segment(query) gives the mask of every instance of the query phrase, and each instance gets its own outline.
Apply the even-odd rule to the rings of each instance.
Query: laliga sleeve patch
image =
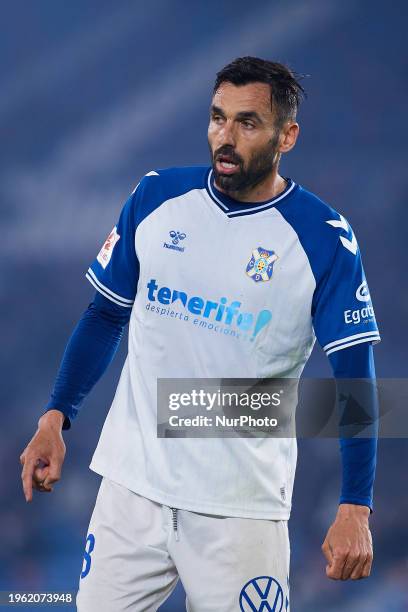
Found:
[[[117,232],[117,227],[115,226],[107,238],[102,248],[97,256],[97,260],[105,270],[112,256],[113,250],[116,244],[120,238],[120,236]]]

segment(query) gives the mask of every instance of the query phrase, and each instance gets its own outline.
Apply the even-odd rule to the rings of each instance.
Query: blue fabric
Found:
[[[135,192],[128,199],[122,209],[118,222],[103,244],[102,248],[87,273],[87,277],[96,289],[106,297],[118,305],[131,309],[136,293],[139,274],[139,263],[136,256],[135,245],[135,239],[136,223],[134,209],[136,197]]]
[[[76,417],[85,398],[92,388],[101,377],[114,357],[123,334],[124,328],[130,319],[131,310],[117,305],[97,292],[93,301],[84,313],[73,332],[67,344],[54,386],[52,394],[45,411],[56,409],[64,413],[65,417],[63,429],[70,429],[71,421]]]
[[[339,503],[348,503],[368,506],[373,511],[373,488],[376,468],[377,442],[376,428],[378,413],[378,404],[375,383],[375,370],[372,344],[364,343],[330,354],[329,358],[337,384],[340,412],[340,446],[342,461],[342,489]],[[359,406],[367,416],[367,422],[373,422],[372,431],[369,438],[348,437],[341,437],[342,429],[348,428],[341,423],[347,423],[348,411],[353,410],[353,404],[347,399],[351,396],[357,399]]]
[[[166,201],[181,195],[193,189],[203,188],[207,167],[198,166],[187,168],[174,168],[152,171],[143,177],[123,206],[118,222],[105,241],[101,250],[89,268],[86,276],[96,290],[118,305],[131,309],[136,295],[139,273],[139,265],[135,245],[135,234],[138,227],[146,218]],[[167,239],[170,230],[175,229],[170,226],[167,231],[163,230],[163,240]]]
[[[131,310],[136,293],[139,274],[139,264],[135,247],[135,233],[138,226],[143,220],[165,201],[196,188],[203,188],[208,170],[208,166],[162,169],[148,173],[140,182],[123,206],[118,222],[105,241],[100,252],[88,270],[87,277],[97,291],[95,298],[81,318],[69,340],[58,372],[52,395],[45,410],[59,409],[65,414],[64,429],[69,429],[72,421],[77,415],[83,401],[94,385],[101,377],[112,360],[120,343],[124,328],[130,318]]]
[[[295,231],[308,258],[316,283],[311,309],[314,330],[318,341],[328,355],[337,350],[348,347],[350,343],[376,341],[380,338],[366,280],[361,254],[353,230],[346,220],[337,212],[316,196],[299,186],[292,196],[276,204],[276,208]]]

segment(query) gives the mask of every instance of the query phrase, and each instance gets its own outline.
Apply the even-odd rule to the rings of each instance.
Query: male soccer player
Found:
[[[21,456],[25,500],[32,500],[32,489],[49,492],[60,477],[65,448],[60,429],[69,429],[83,400],[111,361],[126,325],[130,319],[128,356],[90,468],[103,476],[87,537],[77,602],[79,612],[153,611],[169,596],[180,576],[187,594],[187,610],[198,612],[289,610],[289,544],[287,522],[289,518],[296,461],[296,440],[291,438],[157,438],[156,389],[157,378],[246,378],[299,377],[317,339],[329,358],[336,378],[374,378],[372,344],[380,340],[355,235],[344,217],[293,180],[277,173],[280,157],[294,147],[300,130],[295,116],[304,91],[296,75],[283,64],[252,57],[238,58],[218,72],[211,103],[208,136],[211,167],[184,167],[149,171],[128,198],[117,222],[85,276],[97,291],[68,343],[51,398],[34,436]],[[327,560],[326,575],[333,579],[357,579],[369,576],[373,554],[368,520],[372,504],[376,441],[372,439],[341,439],[343,483],[338,512],[322,547]]]

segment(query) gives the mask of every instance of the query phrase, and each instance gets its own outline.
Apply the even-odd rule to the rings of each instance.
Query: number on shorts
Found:
[[[88,574],[91,568],[91,554],[94,548],[95,544],[95,539],[94,535],[90,533],[87,537],[83,559],[83,566],[81,575],[81,579],[85,578]]]

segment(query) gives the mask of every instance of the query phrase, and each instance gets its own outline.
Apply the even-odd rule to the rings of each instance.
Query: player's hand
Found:
[[[64,421],[64,417],[63,413],[57,410],[50,410],[39,419],[38,428],[32,439],[24,450],[20,457],[20,461],[23,467],[22,474],[22,481],[25,498],[27,502],[32,502],[33,489],[42,492],[51,492],[55,483],[60,479],[62,466],[64,460],[66,449],[62,434],[62,426]]]
[[[326,567],[326,575],[330,578],[336,580],[356,580],[368,577],[370,575],[373,557],[372,539],[368,520],[370,512],[369,508],[365,506],[348,504],[341,504],[334,522],[329,529],[323,544],[322,549],[328,563]]]

